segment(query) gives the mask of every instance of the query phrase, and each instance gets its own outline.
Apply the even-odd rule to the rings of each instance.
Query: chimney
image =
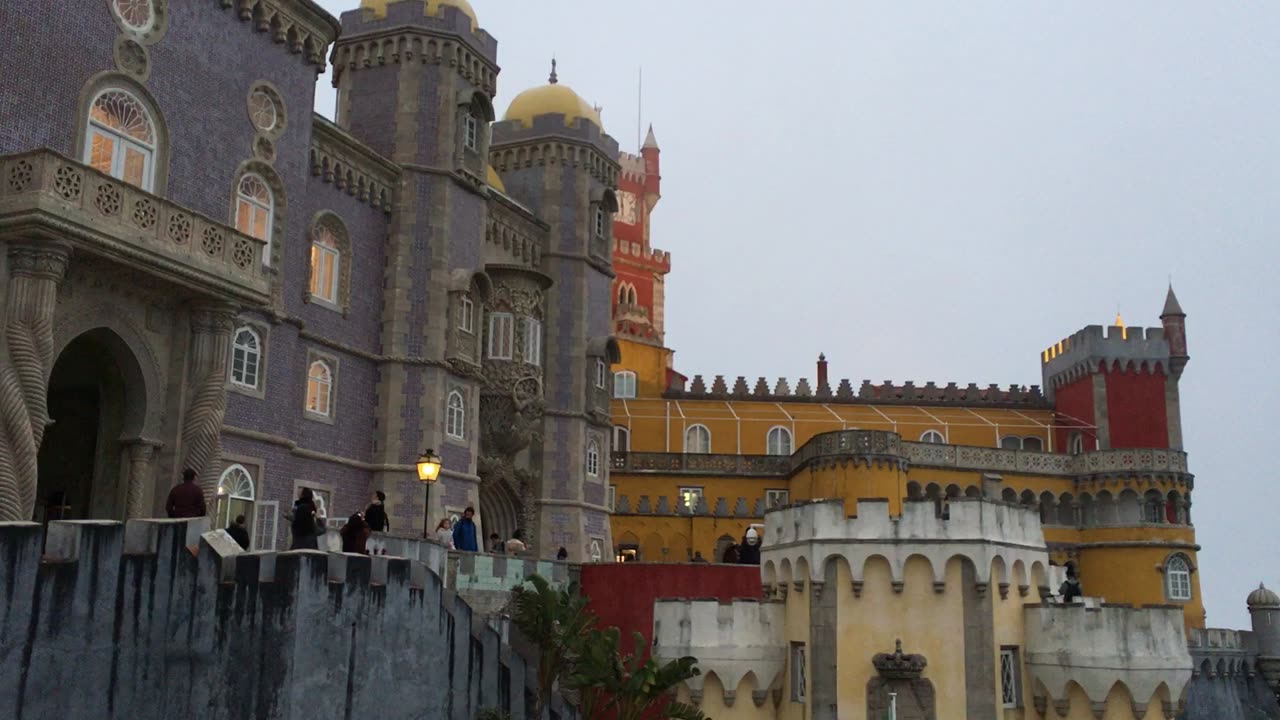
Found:
[[[819,389],[824,388],[829,388],[827,361],[824,354],[820,353],[817,363],[817,386]]]

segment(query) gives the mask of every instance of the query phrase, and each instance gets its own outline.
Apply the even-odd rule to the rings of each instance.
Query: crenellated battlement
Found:
[[[621,170],[622,178],[642,184],[647,174],[645,159],[641,156],[624,151],[620,151],[618,159]]]
[[[1105,604],[1095,609],[1077,605],[1036,605],[1023,607],[1026,661],[1037,705],[1063,707],[1069,703],[1069,687],[1073,682],[1082,688],[1095,709],[1104,707],[1114,684],[1121,683],[1131,696],[1136,716],[1154,702],[1162,703],[1163,717],[1172,717],[1176,705],[1180,705],[1192,673],[1192,663],[1184,630],[1184,616],[1182,606],[1166,605],[1139,607]]]
[[[521,120],[500,121],[492,124],[492,139],[490,147],[490,163],[501,173],[532,167],[559,166],[584,169],[609,188],[617,188],[620,169],[617,160],[619,151],[617,141],[592,122],[582,118],[575,119],[571,125],[566,125],[566,118],[563,114],[549,113],[535,117],[528,128]]]
[[[848,517],[843,498],[800,503],[766,513],[762,545],[762,581],[768,586],[793,584],[801,590],[806,580],[811,584],[823,584],[827,563],[841,558],[847,563],[856,589],[860,589],[868,559],[882,557],[889,565],[895,589],[901,592],[907,558],[920,555],[931,564],[936,590],[945,589],[947,563],[957,555],[974,563],[977,584],[985,586],[993,581],[1007,585],[1013,576],[1024,595],[1029,584],[1048,590],[1048,557],[1038,514],[1035,509],[977,498],[954,498],[944,514],[934,501],[905,501],[901,516],[891,516],[886,498],[858,499],[858,516]]]
[[[782,672],[786,664],[785,607],[782,603],[745,599],[724,603],[714,600],[659,599],[654,605],[654,656],[665,661],[687,656],[697,657],[702,674],[686,681],[694,704],[701,704],[706,677],[714,674],[723,688],[725,706],[732,706],[736,700],[738,688],[745,680],[755,706],[764,706],[771,689],[782,687]]]
[[[953,382],[942,386],[930,381],[919,387],[911,380],[897,386],[889,379],[878,385],[864,379],[856,391],[848,379],[841,380],[834,392],[828,385],[812,386],[807,378],[802,378],[793,386],[787,378],[779,378],[771,387],[765,377],[759,377],[753,386],[749,386],[745,376],[738,376],[731,387],[723,375],[716,375],[709,388],[703,375],[695,375],[687,390],[682,384],[669,387],[664,397],[670,399],[740,399],[770,402],[790,402],[803,401],[832,403],[943,406],[979,406],[1001,408],[1047,409],[1049,405],[1038,386],[1010,385],[1006,390],[993,383],[984,389],[972,383],[963,388]]]
[[[1042,351],[1042,372],[1044,385],[1051,400],[1053,390],[1088,374],[1103,369],[1116,369],[1125,371],[1151,372],[1158,368],[1166,373],[1170,372],[1170,346],[1162,328],[1131,328],[1093,325],[1086,327]]]
[[[650,266],[656,271],[669,272],[671,265],[670,252],[651,248],[644,248],[641,244],[621,239],[615,239],[615,257],[620,257]]]

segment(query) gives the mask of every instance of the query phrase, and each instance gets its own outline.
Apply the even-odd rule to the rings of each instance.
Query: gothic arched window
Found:
[[[242,175],[237,186],[236,217],[236,227],[239,232],[264,241],[263,263],[269,265],[272,252],[271,238],[274,207],[274,197],[263,178],[252,173]]]
[[[119,88],[108,88],[97,95],[90,107],[84,152],[84,162],[99,171],[148,191],[153,189],[155,170],[155,158],[158,144],[156,126],[144,104],[130,92]]]
[[[234,335],[231,368],[231,379],[234,384],[255,390],[259,387],[261,360],[261,339],[257,331],[248,326],[242,326],[236,330]]]
[[[450,437],[457,439],[466,439],[466,413],[465,402],[461,392],[454,390],[449,393],[447,402],[446,415],[446,434]]]

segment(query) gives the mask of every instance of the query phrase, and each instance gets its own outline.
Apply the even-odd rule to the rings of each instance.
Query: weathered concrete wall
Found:
[[[525,718],[526,690],[535,670],[504,641],[503,632],[488,625],[423,564],[405,559],[315,552],[243,553],[223,531],[207,532],[207,521],[55,522],[45,543],[39,524],[0,522],[0,716],[17,720],[121,718],[140,720],[185,717],[212,718],[474,718],[482,707],[506,708],[514,718]]]

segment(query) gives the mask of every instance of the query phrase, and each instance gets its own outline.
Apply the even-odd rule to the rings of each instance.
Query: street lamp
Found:
[[[438,478],[442,464],[441,458],[435,454],[433,449],[428,448],[417,460],[416,466],[419,481],[425,485],[424,518],[423,538],[429,537],[430,503],[430,496],[431,486]]]

